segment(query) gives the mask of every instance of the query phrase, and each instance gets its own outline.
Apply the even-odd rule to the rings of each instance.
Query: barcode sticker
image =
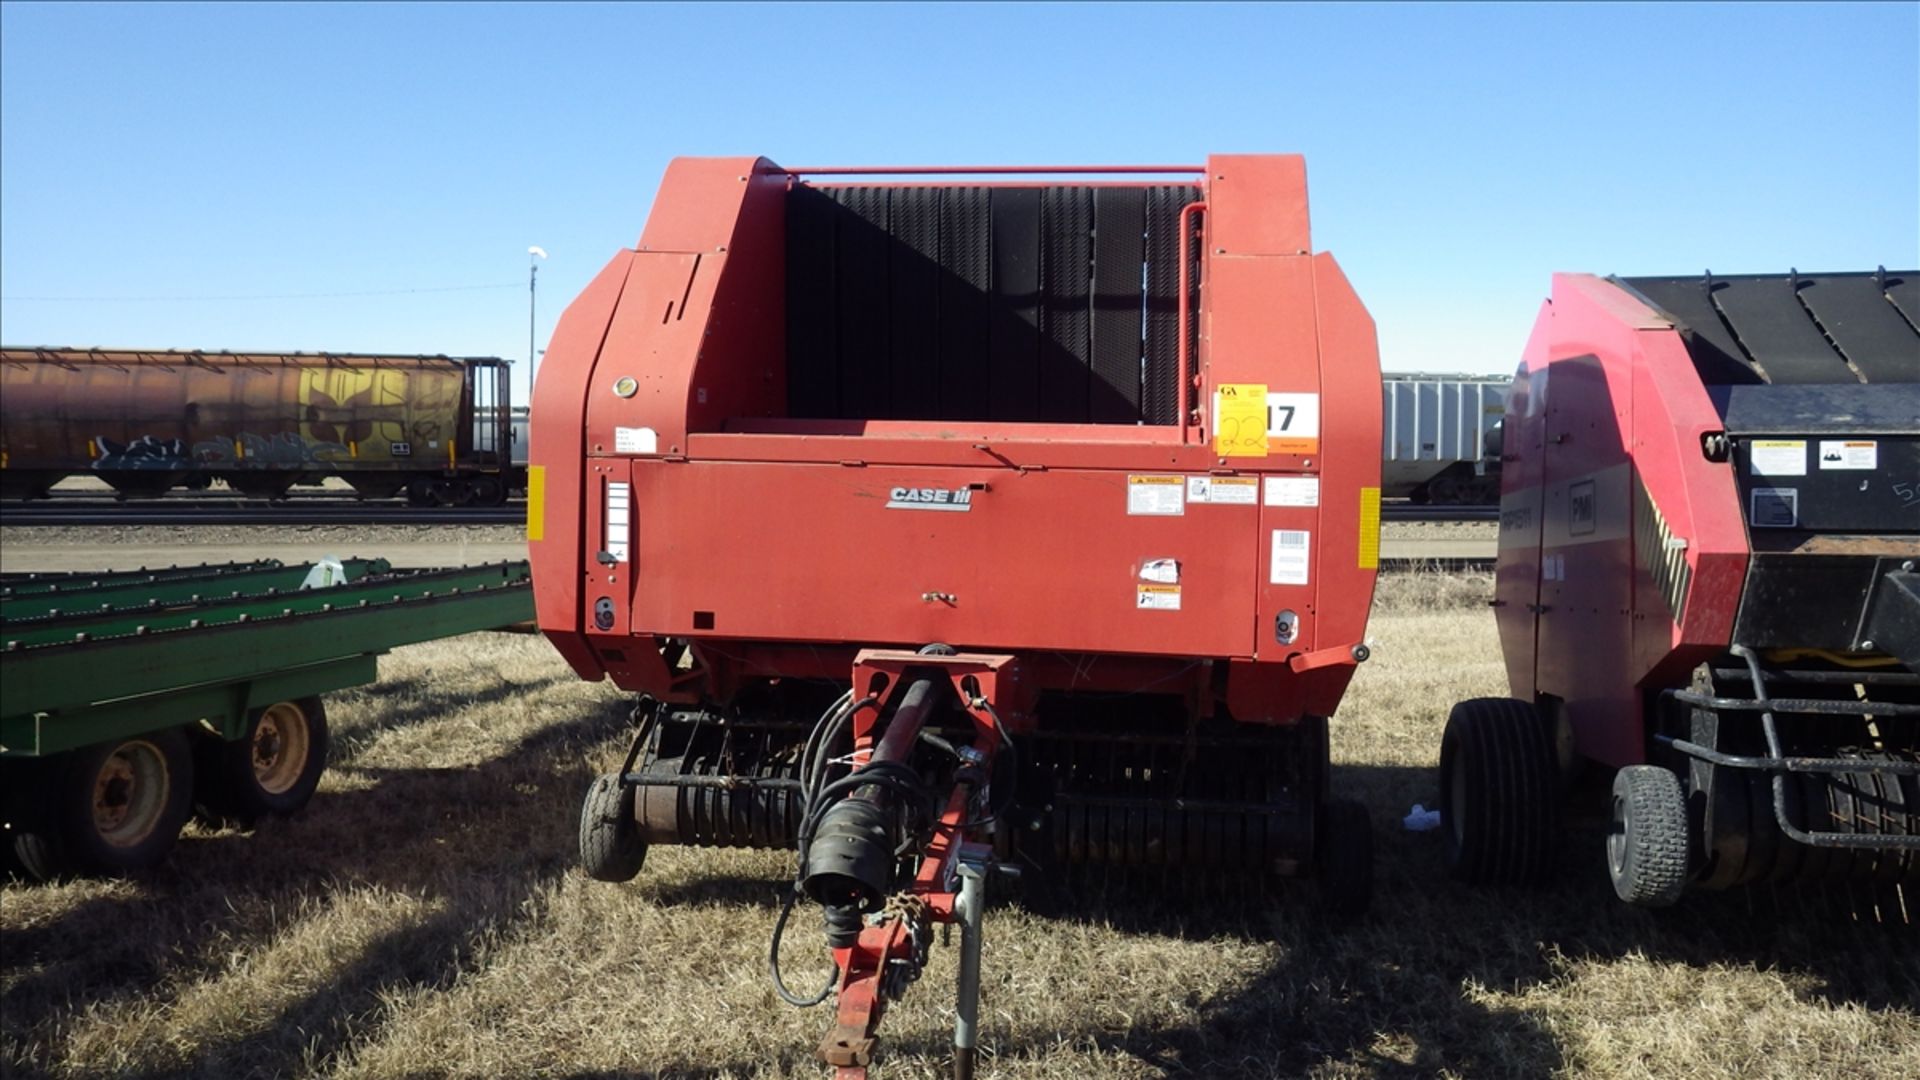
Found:
[[[1294,585],[1305,585],[1309,583],[1310,563],[1310,532],[1303,530],[1273,530],[1269,580],[1271,584]]]
[[[605,488],[605,551],[619,563],[627,563],[629,556],[630,522],[630,485],[623,482],[608,482]]]

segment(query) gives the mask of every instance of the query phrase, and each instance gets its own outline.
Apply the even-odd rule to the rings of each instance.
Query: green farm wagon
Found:
[[[395,571],[382,559],[331,560],[289,567],[272,560],[130,573],[9,575],[0,585],[0,792],[5,860],[31,876],[122,873],[162,860],[191,814],[243,823],[299,810],[311,798],[325,765],[328,729],[320,694],[376,680],[378,655],[397,646],[525,622],[533,614],[528,567],[520,562],[440,570]]]

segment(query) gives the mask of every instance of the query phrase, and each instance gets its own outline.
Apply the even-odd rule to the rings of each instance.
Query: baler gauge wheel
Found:
[[[582,805],[579,833],[579,846],[582,865],[588,876],[599,881],[617,883],[632,880],[642,868],[647,848],[640,835],[633,813],[633,793],[621,784],[619,777],[606,773],[596,778],[589,787]]]
[[[1553,753],[1545,724],[1531,705],[1517,700],[1484,698],[1458,703],[1450,714],[1442,742],[1440,768],[1441,807],[1446,861],[1451,875],[1472,885],[1535,885],[1546,881],[1553,869],[1559,805],[1558,784]]]
[[[1613,785],[1612,816],[1606,845],[1609,875],[1617,895],[1625,902],[1648,907],[1667,907],[1679,901],[1689,878],[1689,816],[1679,780],[1673,772],[1657,766],[1637,765],[1620,768]]]

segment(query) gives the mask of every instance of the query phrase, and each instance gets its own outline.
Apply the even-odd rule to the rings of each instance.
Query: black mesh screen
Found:
[[[787,219],[788,360],[789,414],[795,418],[996,420],[1068,423],[1175,423],[1179,211],[1201,195],[1197,186],[1105,187],[801,187],[790,192]]]

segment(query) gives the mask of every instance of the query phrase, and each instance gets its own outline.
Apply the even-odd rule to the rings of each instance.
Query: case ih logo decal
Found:
[[[951,511],[965,512],[970,510],[972,491],[964,487],[951,489],[896,487],[891,489],[886,509]]]

